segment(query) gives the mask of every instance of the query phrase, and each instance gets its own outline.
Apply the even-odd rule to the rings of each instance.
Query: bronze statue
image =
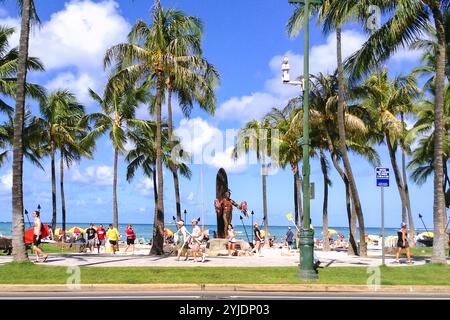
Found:
[[[228,188],[227,176],[225,171],[222,167],[217,174],[216,183],[216,199],[214,203],[217,217],[217,234],[218,238],[227,238],[227,229],[232,220],[233,205],[239,209],[247,216],[247,204],[245,201],[238,205],[234,200],[231,199],[231,192]]]

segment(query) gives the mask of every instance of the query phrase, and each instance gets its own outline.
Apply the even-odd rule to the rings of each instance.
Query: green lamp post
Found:
[[[284,59],[282,68],[283,74],[283,82],[288,84],[299,85],[303,86],[303,136],[298,142],[302,144],[303,150],[303,165],[302,169],[303,181],[303,213],[300,240],[300,270],[299,275],[300,279],[307,280],[317,279],[318,277],[314,264],[314,231],[310,225],[310,169],[309,156],[310,152],[309,123],[309,49],[309,12],[311,3],[320,4],[322,0],[288,0],[290,4],[300,3],[304,4],[304,73],[302,81],[289,81],[289,66],[287,58]]]

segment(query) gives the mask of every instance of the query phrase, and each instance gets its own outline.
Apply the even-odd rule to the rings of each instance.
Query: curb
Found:
[[[86,292],[106,292],[129,291],[190,291],[199,292],[203,291],[248,292],[308,292],[341,293],[345,292],[366,293],[370,292],[385,293],[450,293],[450,285],[440,286],[400,285],[387,285],[371,288],[366,285],[292,285],[288,284],[284,285],[256,284],[122,284],[83,284],[78,287],[60,284],[46,285],[0,285],[0,292],[71,292],[75,291]]]

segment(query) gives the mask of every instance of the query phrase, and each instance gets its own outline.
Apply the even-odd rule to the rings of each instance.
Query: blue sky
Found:
[[[199,0],[162,0],[163,6],[175,7],[200,18],[204,24],[205,34],[203,43],[204,55],[220,72],[221,84],[217,91],[218,103],[215,118],[196,108],[189,119],[183,119],[179,110],[175,111],[175,124],[179,129],[198,132],[191,146],[195,151],[214,140],[215,135],[228,129],[237,129],[248,120],[261,117],[273,107],[281,107],[297,93],[298,88],[282,86],[281,81],[281,61],[283,56],[289,56],[293,77],[302,73],[303,36],[289,40],[284,28],[293,8],[286,0],[235,0],[221,1]],[[152,1],[135,0],[75,1],[37,1],[37,8],[43,24],[34,30],[30,45],[31,55],[41,57],[48,72],[30,74],[28,79],[46,86],[50,90],[65,88],[72,90],[85,105],[89,113],[99,109],[87,96],[87,86],[101,92],[107,74],[102,67],[103,56],[107,47],[124,41],[131,26],[138,18],[148,22]],[[67,171],[65,188],[68,217],[68,222],[108,222],[112,220],[112,176],[113,154],[111,143],[105,137],[99,140],[94,160],[83,160]],[[225,166],[233,198],[237,201],[246,200],[258,220],[262,221],[262,203],[260,165],[243,162],[233,163],[224,148],[216,151],[204,165],[204,201],[207,224],[215,224],[216,220],[213,205],[215,194],[215,177],[219,166]],[[131,183],[125,181],[126,164],[122,156],[119,165],[119,223],[153,223],[153,193],[151,181],[139,173]],[[375,169],[362,158],[352,155],[352,162],[363,207],[366,226],[376,227],[380,225],[380,191],[375,185]],[[285,214],[293,211],[293,179],[290,171],[280,171],[268,177],[268,194],[269,224],[287,225]],[[51,220],[51,194],[50,165],[47,158],[43,163],[45,172],[25,162],[25,207],[30,211],[41,203],[44,220]],[[332,72],[336,66],[334,34],[323,36],[313,21],[311,27],[311,72]],[[417,215],[422,214],[428,227],[432,225],[433,188],[431,179],[420,187],[409,181],[415,226],[423,226]],[[182,210],[186,209],[190,218],[201,216],[200,165],[191,165],[193,175],[191,180],[181,179]],[[332,170],[332,187],[330,191],[329,222],[330,226],[346,226],[345,195],[343,185],[336,172]],[[0,167],[0,221],[11,221],[11,161]],[[401,221],[401,204],[394,180],[391,176],[391,186],[386,192],[386,226],[397,227]],[[318,161],[314,159],[311,164],[312,178],[316,185],[316,197],[311,203],[313,225],[321,225],[323,183]],[[420,53],[401,50],[386,64],[392,76],[409,70],[418,64]],[[359,48],[366,37],[357,25],[347,25],[343,33],[343,53],[346,57]],[[170,222],[175,212],[173,185],[170,172],[165,172],[164,190],[166,222]],[[0,6],[0,25],[19,27],[15,1],[8,1]],[[379,150],[383,165],[390,167],[386,146],[379,146]],[[148,118],[145,106],[136,111],[139,117]],[[19,40],[17,33],[10,42],[15,46]],[[59,182],[58,184],[58,219],[60,223]],[[234,222],[239,224],[239,216],[235,210]],[[33,113],[37,112],[36,106],[30,102]]]

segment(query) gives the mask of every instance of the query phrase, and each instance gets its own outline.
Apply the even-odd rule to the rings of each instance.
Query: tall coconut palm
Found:
[[[278,148],[274,145],[279,143],[279,142],[267,119],[261,121],[253,120],[245,124],[243,128],[238,131],[238,140],[233,152],[233,157],[236,159],[244,153],[248,153],[253,150],[256,154],[257,158],[261,163],[262,188],[263,202],[263,212],[265,232],[265,245],[269,246],[269,227],[267,207],[267,192],[266,188],[268,171],[268,165],[267,160],[273,155],[276,163]],[[272,150],[272,146],[275,146],[276,150]]]
[[[113,188],[113,225],[118,228],[119,221],[117,191],[117,183],[118,161],[119,153],[124,153],[127,140],[126,133],[129,128],[138,125],[142,125],[146,122],[135,118],[136,109],[140,103],[146,103],[152,98],[149,94],[147,85],[143,85],[136,88],[132,83],[128,83],[125,87],[119,85],[116,76],[112,75],[107,83],[102,97],[91,89],[89,91],[91,98],[101,106],[102,112],[92,113],[87,116],[88,121],[93,123],[94,128],[89,133],[86,138],[91,141],[108,132],[114,149]]]
[[[28,260],[24,242],[24,219],[23,215],[24,211],[23,202],[23,144],[22,139],[24,120],[25,108],[26,80],[29,42],[30,24],[33,20],[38,21],[33,0],[22,0],[18,2],[21,12],[21,28],[19,42],[19,50],[17,58],[18,63],[17,65],[16,98],[16,104],[14,116],[13,162],[12,210],[12,220],[13,238],[12,242],[14,254],[14,261],[19,262],[23,262]]]
[[[109,49],[105,55],[104,64],[108,66],[115,62],[119,62],[124,65],[118,73],[119,78],[127,79],[123,82],[139,80],[155,83],[155,112],[157,129],[156,134],[156,159],[158,190],[158,200],[156,221],[154,223],[153,242],[151,254],[158,255],[163,254],[164,233],[163,170],[162,139],[161,127],[162,123],[161,109],[165,96],[168,76],[175,70],[178,82],[189,81],[192,77],[191,65],[201,66],[202,58],[195,54],[180,55],[185,48],[183,35],[173,34],[171,30],[176,29],[178,24],[184,23],[186,15],[182,11],[171,9],[163,9],[159,0],[153,6],[151,26],[142,21],[138,21],[133,27],[129,35],[129,42],[116,45]],[[207,66],[202,66],[200,70],[205,70]]]
[[[266,121],[273,130],[278,130],[279,136],[278,150],[279,154],[277,161],[272,161],[272,164],[281,166],[283,169],[289,166],[293,174],[294,188],[294,199],[295,223],[298,227],[302,216],[301,187],[302,181],[299,169],[299,165],[303,155],[301,146],[298,143],[296,135],[289,132],[292,121],[298,111],[297,107],[299,102],[299,98],[291,100],[284,108],[280,109],[274,108],[264,116],[264,121]],[[311,152],[315,152],[312,149]]]
[[[155,214],[157,214],[157,196],[158,192],[157,185],[157,181],[155,165],[156,161],[156,145],[155,141],[156,133],[156,123],[152,121],[148,121],[144,126],[140,125],[135,127],[128,132],[128,136],[135,147],[130,150],[126,156],[126,159],[128,163],[127,170],[127,181],[131,181],[139,169],[142,169],[144,175],[153,181],[153,189],[155,209]],[[167,126],[163,126],[163,151],[165,165],[169,168],[173,167],[173,158],[172,151],[174,142],[168,139],[168,130]],[[192,174],[188,166],[184,163],[179,162],[177,165],[178,170],[181,174],[183,176],[190,179]],[[183,154],[176,160],[187,159],[188,154]]]
[[[442,187],[444,183],[444,166],[443,161],[444,143],[444,105],[445,83],[446,53],[447,46],[445,28],[444,16],[450,8],[450,3],[446,0],[426,0],[422,1],[410,0],[387,1],[379,0],[375,1],[369,0],[360,0],[358,6],[378,5],[382,11],[392,12],[391,16],[379,29],[372,33],[361,49],[350,57],[346,63],[346,68],[352,79],[359,79],[375,67],[380,65],[400,48],[411,44],[422,37],[423,33],[429,30],[429,25],[432,20],[436,31],[437,47],[437,54],[435,76],[435,115],[434,124],[435,128],[434,167],[434,202],[433,206],[434,218],[434,237],[432,259],[432,263],[446,263],[447,230],[445,230],[447,217],[445,207],[445,196]],[[355,0],[339,1],[336,7],[346,7],[350,2],[354,4]]]
[[[203,30],[203,26],[201,22],[198,18],[191,16],[183,16],[181,15],[174,27],[168,28],[167,41],[170,42],[173,40],[180,42],[177,54],[179,58],[189,55],[197,55],[199,61],[194,60],[184,63],[185,68],[180,76],[177,73],[179,68],[168,68],[166,72],[168,124],[168,132],[170,141],[174,140],[173,133],[173,123],[172,98],[174,94],[177,96],[179,105],[185,117],[189,117],[192,110],[194,102],[197,102],[201,108],[211,114],[214,114],[216,101],[215,97],[214,90],[218,83],[219,76],[214,66],[208,63],[202,56],[201,43]],[[177,218],[181,221],[181,205],[178,173],[178,169],[175,163],[170,169],[173,175]]]
[[[337,117],[336,113],[338,100],[338,80],[336,74],[330,75],[319,74],[311,76],[311,107],[310,111],[311,129],[313,133],[312,146],[319,150],[319,154],[324,181],[323,228],[324,239],[326,239],[327,231],[327,200],[326,196],[328,191],[328,168],[324,154],[325,149],[329,152],[334,166],[344,182],[346,190],[346,197],[347,211],[350,233],[349,239],[351,245],[348,254],[357,254],[357,246],[355,238],[356,232],[356,212],[354,206],[350,205],[351,193],[347,176],[345,170],[340,166],[341,155],[338,147],[339,141],[339,137],[337,129]],[[368,128],[366,124],[370,124],[364,111],[357,105],[350,105],[345,115],[345,123],[348,134],[346,144],[350,150],[366,158],[371,164],[375,165],[379,164],[379,157],[375,150],[367,144],[368,132]],[[303,114],[300,109],[295,118],[292,119],[290,131],[294,134],[301,134],[303,127],[302,118]]]
[[[49,94],[48,99],[40,103],[40,109],[41,117],[36,120],[42,131],[46,133],[43,139],[46,145],[44,147],[51,160],[52,199],[52,219],[51,228],[55,232],[57,221],[56,186],[56,166],[55,159],[57,148],[65,144],[70,145],[75,147],[76,143],[74,135],[80,130],[77,124],[84,113],[84,107],[78,103],[74,94],[67,90],[61,89]]]
[[[410,243],[414,244],[415,231],[409,196],[406,190],[406,182],[398,164],[396,155],[397,147],[402,144],[405,135],[404,122],[400,121],[396,116],[406,114],[412,112],[414,101],[418,98],[420,91],[413,76],[407,77],[399,76],[392,80],[388,80],[388,73],[386,67],[379,73],[374,73],[366,79],[362,85],[352,90],[354,96],[361,101],[360,106],[368,111],[375,124],[374,130],[378,131],[383,135],[383,139],[387,146],[402,205],[402,220],[405,224],[409,220],[410,236]],[[379,143],[384,142],[379,139]]]
[[[346,143],[345,120],[345,89],[343,65],[342,52],[342,43],[341,39],[342,33],[342,27],[354,13],[354,6],[347,7],[348,11],[342,11],[338,14],[330,13],[330,7],[338,1],[326,0],[319,4],[311,4],[312,12],[318,12],[319,21],[326,20],[328,16],[333,15],[332,23],[325,23],[322,31],[327,32],[331,30],[335,30],[337,47],[337,57],[338,93],[337,125],[339,136],[339,146],[351,193],[352,203],[357,215],[360,233],[360,253],[363,257],[367,255],[367,248],[365,239],[364,220],[362,208],[356,183],[348,155]],[[287,26],[288,33],[292,36],[296,36],[299,32],[304,18],[301,14],[303,10],[303,4],[298,6],[289,20]]]
[[[416,115],[418,119],[413,128],[408,133],[406,138],[407,142],[417,141],[418,145],[413,152],[413,158],[408,165],[408,168],[412,170],[411,176],[414,181],[420,185],[424,183],[434,172],[434,120],[434,115],[435,111],[434,106],[433,95],[430,99],[424,99],[418,102],[415,107]],[[444,172],[444,183],[443,187],[446,197],[446,208],[450,207],[450,175],[448,169],[450,158],[450,149],[449,145],[450,137],[450,85],[447,85],[444,107],[445,117],[444,125],[447,133],[444,137],[444,150],[443,154]]]

